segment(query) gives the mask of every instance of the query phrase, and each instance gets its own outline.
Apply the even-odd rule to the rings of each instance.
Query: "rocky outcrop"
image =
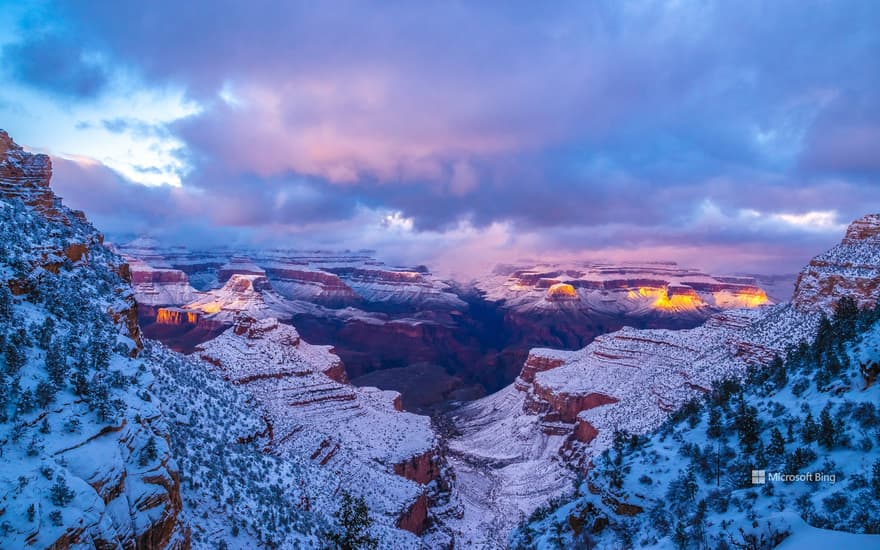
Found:
[[[547,300],[552,301],[570,301],[568,300],[576,301],[580,299],[574,287],[570,284],[558,282],[550,286],[547,293]]]
[[[422,485],[438,478],[437,444],[429,418],[399,411],[399,394],[374,388],[355,388],[345,383],[341,361],[328,346],[313,346],[304,341],[293,327],[272,318],[259,319],[239,314],[232,327],[216,338],[200,346],[196,352],[232,383],[241,386],[265,408],[270,431],[269,451],[282,455],[309,456],[314,463],[338,473],[352,484],[347,490],[365,493],[368,499],[379,499],[371,506],[400,519],[399,526],[418,533],[428,513]],[[377,483],[387,489],[380,494],[373,490]]]
[[[254,263],[246,257],[240,256],[233,256],[227,263],[219,268],[217,272],[217,278],[219,282],[224,283],[230,279],[234,275],[249,275],[265,277],[266,271]]]
[[[869,214],[855,221],[850,225],[842,242],[828,251],[813,258],[798,277],[792,302],[800,310],[808,312],[823,312],[830,315],[837,301],[842,295],[854,298],[861,308],[875,305],[880,297],[880,224],[880,214]]]
[[[424,453],[409,458],[402,462],[394,464],[393,468],[395,473],[405,478],[421,484],[426,484],[439,479],[441,474],[440,470],[439,461],[436,450],[432,449]]]
[[[537,349],[532,349],[529,353],[521,372],[519,378],[523,381],[529,384],[533,383],[535,375],[540,372],[556,368],[564,364],[566,359],[564,355],[554,354],[551,350]]]
[[[586,345],[599,335],[628,326],[640,328],[692,328],[719,311],[736,308],[752,308],[771,303],[766,294],[751,277],[730,277],[714,276],[668,263],[622,264],[571,263],[531,266],[504,266],[476,283],[487,299],[498,303],[505,312],[506,331],[525,344],[575,349]]]
[[[421,494],[406,510],[400,517],[396,525],[401,529],[420,535],[425,530],[428,511],[428,500],[426,494]]]
[[[846,232],[842,243],[843,245],[874,244],[880,244],[880,214],[869,214],[852,222]]]
[[[551,387],[546,387],[536,382],[534,386],[534,395],[542,402],[547,404],[552,412],[552,420],[557,420],[568,423],[574,423],[580,412],[604,405],[616,403],[618,399],[596,392],[588,393],[584,395],[559,391]]]
[[[348,306],[360,304],[363,300],[359,295],[336,274],[318,270],[298,269],[291,265],[276,263],[266,268],[266,273],[270,280],[274,281],[280,293],[292,299],[307,297],[311,301],[318,304],[334,307]]]
[[[4,131],[0,129],[0,197],[7,199],[18,199],[50,219],[64,221],[68,216],[73,215],[72,211],[64,211],[60,208],[62,200],[54,195],[49,186],[52,170],[51,158],[44,154],[34,154],[26,152]]]
[[[169,307],[165,308],[159,308],[156,317],[156,323],[163,325],[194,325],[198,324],[200,317],[199,312],[180,308]]]
[[[17,295],[6,312],[0,331],[5,341],[7,329],[25,321],[42,326],[50,338],[38,346],[34,340],[15,346],[25,359],[17,368],[17,376],[31,385],[47,383],[46,355],[57,351],[62,376],[52,382],[47,396],[35,403],[20,402],[16,408],[15,433],[10,433],[5,397],[0,416],[0,513],[3,524],[0,546],[12,548],[77,548],[81,547],[182,549],[190,546],[183,520],[178,469],[167,443],[169,434],[156,401],[149,391],[143,360],[133,360],[142,348],[136,305],[130,286],[130,272],[126,263],[104,245],[103,236],[91,226],[81,212],[69,210],[50,189],[51,163],[48,156],[29,154],[0,130],[0,231],[15,232],[16,245],[0,252],[0,285],[8,286]],[[73,356],[85,358],[74,372],[71,366]],[[0,384],[7,385],[10,379],[2,372]]]
[[[587,421],[580,418],[578,418],[575,425],[574,432],[574,436],[580,443],[589,443],[593,441],[598,434],[598,430]]]

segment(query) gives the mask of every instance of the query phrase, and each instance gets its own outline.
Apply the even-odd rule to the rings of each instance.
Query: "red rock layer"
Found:
[[[421,484],[427,484],[440,478],[440,468],[434,450],[412,457],[408,460],[394,465],[394,472],[401,476]]]
[[[426,495],[422,493],[407,511],[399,519],[397,525],[400,529],[404,529],[413,533],[419,535],[423,532],[426,526],[428,507],[428,501]]]
[[[196,325],[200,319],[200,314],[199,312],[178,308],[171,307],[169,308],[159,308],[156,317],[156,323],[166,325]]]

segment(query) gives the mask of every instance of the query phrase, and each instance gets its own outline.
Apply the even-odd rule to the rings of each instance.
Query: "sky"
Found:
[[[65,1],[0,0],[0,126],[27,148],[53,156],[55,190],[116,242],[145,234],[173,244],[377,250],[378,256],[397,263],[425,263],[444,273],[477,276],[497,262],[521,259],[670,260],[716,272],[784,273],[797,271],[813,256],[838,241],[850,220],[880,209],[880,5],[874,1],[742,1],[410,2]]]

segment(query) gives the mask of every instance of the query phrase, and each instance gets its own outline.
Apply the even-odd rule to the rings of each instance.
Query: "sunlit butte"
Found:
[[[156,324],[167,325],[195,324],[199,321],[199,316],[198,312],[180,308],[160,308],[157,313]],[[215,313],[206,311],[204,313]]]
[[[650,306],[655,309],[667,311],[685,311],[694,310],[704,305],[703,301],[692,291],[689,293],[670,293],[668,288],[639,287],[637,290],[632,290],[628,291],[628,297],[632,299],[647,298],[651,300]]]
[[[671,291],[668,287],[641,287],[637,289],[629,290],[627,294],[629,299],[649,299],[651,308],[667,311],[691,311],[708,305],[696,292],[690,289],[675,289]],[[734,290],[725,289],[711,293],[713,305],[727,309],[734,308],[754,308],[771,303],[764,290],[755,288],[741,288]]]
[[[550,286],[547,293],[548,300],[574,300],[578,299],[577,291],[572,285],[565,283],[557,283]]]
[[[770,301],[765,291],[761,289],[740,289],[735,291],[725,290],[713,293],[713,297],[716,305],[727,308],[755,308],[760,306],[769,304]]]

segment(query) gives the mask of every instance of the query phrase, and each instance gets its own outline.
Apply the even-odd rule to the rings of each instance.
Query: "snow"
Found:
[[[691,421],[680,417],[647,434],[634,448],[624,442],[621,463],[623,480],[619,489],[610,485],[617,451],[592,457],[596,465],[579,491],[535,518],[515,535],[523,538],[528,528],[537,546],[555,547],[555,525],[563,525],[562,538],[570,537],[569,517],[595,517],[584,511],[591,507],[618,524],[596,536],[600,547],[626,544],[615,534],[623,530],[642,548],[675,549],[671,534],[663,531],[658,517],[687,523],[696,503],[703,498],[710,503],[702,524],[710,541],[739,541],[742,537],[738,529],[767,536],[774,530],[792,533],[780,548],[800,548],[813,539],[847,544],[847,548],[880,548],[880,535],[856,535],[816,529],[833,525],[845,530],[880,529],[879,509],[867,483],[874,464],[880,464],[880,441],[876,437],[876,404],[880,402],[880,386],[865,387],[858,373],[859,362],[880,360],[880,323],[876,323],[844,348],[853,361],[839,379],[825,388],[818,387],[810,353],[805,364],[793,363],[787,367],[788,382],[778,390],[766,389],[758,380],[745,387],[745,402],[756,410],[761,440],[768,446],[771,430],[777,426],[784,435],[789,424],[795,428],[794,440],[786,440],[784,457],[767,453],[767,464],[757,468],[765,470],[769,483],[742,487],[742,479],[757,467],[736,452],[737,444],[732,417],[736,402],[723,412],[721,441],[709,437],[706,407],[700,408]],[[832,448],[800,442],[800,432],[807,410],[817,419],[826,406],[831,412],[839,438]],[[812,481],[771,481],[773,472],[783,472],[787,458],[796,447],[810,447],[818,456],[800,469],[817,477]],[[695,468],[696,497],[689,501],[671,488],[689,468]],[[642,510],[629,518],[614,512],[619,502]],[[708,460],[708,472],[698,453],[714,453],[721,449],[724,458]],[[863,405],[874,412],[873,420],[863,412]],[[716,475],[720,474],[720,486],[716,486]],[[812,527],[801,518],[809,518]]]
[[[880,538],[876,535],[869,535],[835,531],[813,527],[807,524],[799,517],[790,518],[790,527],[793,533],[778,546],[776,550],[828,550],[834,548],[841,549],[861,549],[880,548]]]
[[[150,382],[142,360],[132,358],[136,336],[124,322],[124,312],[133,306],[131,290],[119,275],[122,260],[100,245],[100,235],[90,225],[56,202],[53,213],[3,198],[0,213],[0,284],[4,291],[10,280],[27,280],[34,290],[13,298],[11,315],[0,324],[4,343],[15,333],[23,336],[21,343],[9,343],[24,354],[24,364],[17,368],[7,363],[11,355],[0,360],[0,387],[11,392],[0,404],[0,509],[4,510],[0,527],[0,547],[48,547],[66,535],[74,545],[94,538],[121,544],[153,528],[157,517],[171,517],[165,541],[174,544],[183,534],[175,525],[171,476],[177,465],[162,442],[166,434],[154,403],[144,401],[139,395]],[[59,352],[63,372],[47,402],[24,407],[22,392],[36,390],[50,381],[46,358],[53,352]],[[87,377],[86,395],[77,395],[68,380],[75,367]],[[71,491],[69,503],[53,502],[50,488],[61,481]],[[87,253],[75,263],[65,258],[62,250],[72,244],[82,245]],[[142,459],[142,450],[152,436],[159,442],[154,458]],[[106,354],[106,364],[96,360],[102,349]],[[98,407],[109,405],[105,418],[98,412]],[[105,386],[106,398],[95,392]],[[51,319],[54,329],[42,329]],[[42,330],[50,336],[42,342]]]
[[[238,324],[199,348],[198,355],[217,369],[218,373],[238,384],[264,408],[274,433],[271,449],[280,456],[308,456],[368,496],[375,509],[394,519],[423,492],[421,485],[394,474],[393,465],[436,449],[437,443],[428,417],[394,410],[392,403],[396,393],[370,388],[357,388],[338,382],[326,374],[332,369],[341,369],[339,358],[331,353],[329,346],[315,346],[302,341],[294,328],[271,318],[247,324],[251,334],[245,334]]]
[[[731,310],[713,314],[702,326],[685,330],[639,330],[628,328],[601,336],[579,351],[533,349],[531,355],[562,365],[535,373],[533,384],[520,379],[498,393],[466,405],[451,414],[452,434],[447,444],[454,454],[450,461],[456,476],[474,477],[472,463],[502,465],[507,475],[484,474],[489,481],[481,492],[487,509],[491,510],[493,497],[503,488],[520,483],[533,486],[543,499],[525,497],[505,505],[529,514],[551,499],[566,493],[565,483],[554,484],[555,474],[569,466],[584,467],[611,446],[613,433],[618,430],[634,434],[650,434],[662,426],[671,413],[692,399],[701,397],[715,383],[726,378],[743,379],[749,366],[767,364],[774,357],[814,336],[822,311],[785,304],[776,306]],[[614,267],[590,263],[573,266],[539,266],[525,272],[509,267],[480,283],[489,298],[505,299],[507,308],[548,307],[542,295],[547,291],[522,282],[521,277],[538,275],[569,283],[587,279],[605,282],[623,274],[663,275],[670,284],[685,284],[708,276],[676,271],[675,265]],[[840,246],[813,261],[820,265],[831,260],[846,263],[839,270],[861,282],[837,287],[840,292],[821,300],[825,305],[853,292],[853,288],[876,289],[880,250],[875,244],[853,243]],[[556,411],[552,400],[564,403],[593,394],[611,397],[617,401],[581,410],[576,420],[598,430],[598,436],[586,443],[554,433],[572,434],[576,426],[551,418]],[[855,352],[857,362],[875,361],[880,335],[870,335]],[[604,290],[581,294],[589,308],[620,307],[619,295],[603,307]],[[485,525],[467,519],[449,525],[471,534],[487,529]],[[790,407],[811,397],[781,393],[779,399]],[[843,452],[837,460],[865,468],[865,462]],[[723,283],[750,284],[742,279],[717,278]],[[825,274],[834,276],[837,264],[832,263]],[[573,307],[570,302],[561,302],[552,307]],[[504,533],[503,526],[489,532]],[[652,476],[663,476],[662,472],[652,471]]]

